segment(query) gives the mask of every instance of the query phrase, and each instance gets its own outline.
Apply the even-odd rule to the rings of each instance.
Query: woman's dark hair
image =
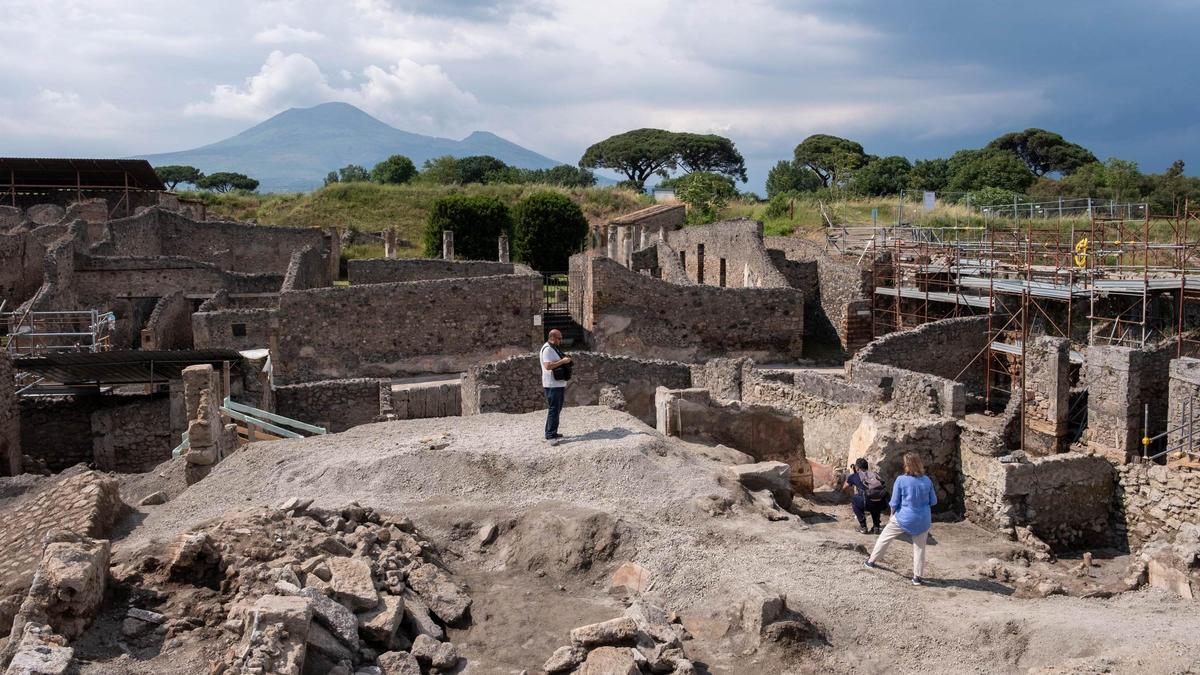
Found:
[[[855,463],[855,467],[860,471],[866,471],[869,467],[868,463],[866,459],[859,457]]]

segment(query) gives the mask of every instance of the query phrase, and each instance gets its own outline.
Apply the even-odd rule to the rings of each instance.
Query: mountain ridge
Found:
[[[306,108],[289,108],[235,135],[203,146],[175,152],[137,155],[155,165],[180,164],[194,166],[205,172],[232,171],[246,174],[260,181],[260,192],[287,192],[308,191],[321,186],[327,174],[349,164],[358,164],[368,169],[392,154],[406,155],[419,167],[425,160],[444,155],[456,156],[491,155],[511,165],[529,169],[548,168],[563,164],[487,131],[477,130],[460,140],[423,135],[395,128],[348,103],[329,102]]]

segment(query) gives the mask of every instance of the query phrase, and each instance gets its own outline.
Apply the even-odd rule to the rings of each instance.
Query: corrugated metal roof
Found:
[[[941,292],[928,292],[915,288],[900,288],[900,297],[923,300],[927,299],[933,301],[965,305],[988,309],[992,308],[989,298],[982,296],[974,296]],[[876,287],[875,292],[877,294],[894,297],[898,294],[895,288],[886,287]]]
[[[225,349],[208,349],[204,350],[156,350],[152,351],[130,350],[102,352],[54,352],[34,356],[26,355],[13,357],[13,369],[37,374],[50,381],[68,385],[95,384],[110,385],[141,384],[181,379],[182,370],[190,365],[207,364],[218,365],[224,362],[240,363],[242,356],[238,351]]]
[[[166,187],[159,178],[148,161],[133,159],[40,158],[24,158],[0,157],[0,185],[22,187],[57,187],[74,188],[105,187],[109,188],[124,187],[127,176],[130,189],[165,191]]]

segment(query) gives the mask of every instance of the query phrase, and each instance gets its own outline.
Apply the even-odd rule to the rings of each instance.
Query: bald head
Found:
[[[552,329],[548,334],[548,342],[553,345],[557,345],[562,340],[562,335],[560,331],[556,329]]]

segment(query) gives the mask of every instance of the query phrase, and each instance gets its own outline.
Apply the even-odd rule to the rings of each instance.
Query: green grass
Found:
[[[436,199],[450,195],[492,195],[511,206],[531,193],[549,190],[566,194],[579,203],[589,221],[595,224],[603,223],[618,215],[653,203],[649,196],[618,188],[568,188],[540,185],[382,185],[371,183],[348,183],[331,185],[309,193],[271,194],[266,195],[244,194],[184,193],[186,197],[203,200],[211,212],[239,220],[253,220],[264,225],[340,227],[376,232],[394,227],[397,235],[400,255],[419,256],[421,235],[429,210]]]

